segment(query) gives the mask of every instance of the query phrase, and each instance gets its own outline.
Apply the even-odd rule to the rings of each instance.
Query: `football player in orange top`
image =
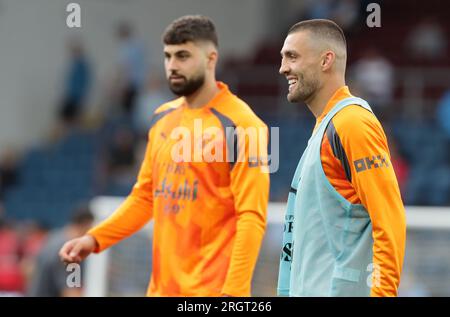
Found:
[[[231,93],[226,84],[216,81],[215,72],[218,55],[218,42],[214,24],[209,18],[201,16],[184,16],[170,24],[163,35],[166,74],[170,88],[179,98],[160,106],[154,113],[149,129],[147,150],[136,182],[130,194],[119,208],[109,218],[92,229],[83,237],[67,242],[60,251],[60,258],[66,262],[80,262],[92,252],[100,252],[133,234],[152,219],[154,223],[153,242],[153,269],[147,296],[250,296],[252,276],[265,230],[269,188],[269,178],[267,160],[268,128],[253,112],[247,104]],[[253,140],[249,137],[244,139],[235,131],[239,128],[260,131]],[[211,138],[215,139],[209,153],[217,159],[205,158],[205,147],[199,156],[198,146],[202,147]],[[249,149],[256,144],[258,148],[256,157]],[[180,147],[180,137],[185,141]],[[184,151],[180,158],[180,150]]]
[[[316,124],[308,146],[311,149],[317,147],[309,162],[305,159],[305,171],[300,173],[303,185],[291,189],[291,200],[295,199],[293,230],[297,234],[292,253],[297,255],[291,264],[293,268],[290,283],[289,295],[294,296],[365,296],[397,296],[405,252],[406,236],[406,221],[405,212],[394,169],[391,162],[387,139],[381,124],[368,106],[364,107],[351,93],[345,81],[347,49],[344,31],[332,20],[314,19],[299,22],[291,27],[281,50],[280,74],[285,75],[289,85],[287,97],[290,102],[304,102],[316,118]],[[314,164],[326,180],[308,174]],[[339,105],[343,101],[351,102],[340,110]],[[356,228],[356,224],[365,222],[365,228]],[[368,261],[361,271],[359,262]],[[316,239],[326,234],[326,239]],[[362,291],[358,286],[368,286]],[[346,225],[341,227],[342,218]],[[329,228],[334,228],[331,236]],[[363,241],[368,241],[367,248]],[[367,271],[371,273],[365,278]]]

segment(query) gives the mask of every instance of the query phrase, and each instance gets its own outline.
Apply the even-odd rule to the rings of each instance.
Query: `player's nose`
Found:
[[[279,69],[279,72],[282,76],[284,73],[284,75],[288,74],[289,70],[289,69],[286,64],[282,62]]]
[[[172,59],[169,59],[167,63],[167,67],[168,71],[172,74],[176,73],[178,69],[177,65],[177,61],[176,63],[175,59],[171,58]]]

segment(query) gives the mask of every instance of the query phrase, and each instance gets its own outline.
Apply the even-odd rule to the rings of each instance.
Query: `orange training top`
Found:
[[[373,250],[373,263],[379,265],[379,288],[374,282],[371,292],[371,296],[397,296],[405,250],[406,232],[405,213],[395,173],[390,158],[387,139],[380,123],[373,114],[362,107],[354,105],[345,108],[337,113],[330,122],[327,128],[322,142],[321,159],[324,171],[329,181],[340,194],[353,204],[362,204],[368,212],[372,221],[374,245]],[[336,103],[343,99],[351,96],[348,87],[344,86],[339,89],[328,102],[323,112],[317,119],[315,128]]]
[[[153,269],[147,296],[249,296],[252,276],[265,229],[269,189],[269,174],[264,171],[264,160],[267,156],[267,127],[242,100],[232,94],[224,83],[218,82],[219,92],[206,106],[194,110],[187,106],[183,97],[162,105],[155,111],[149,132],[147,150],[136,182],[131,193],[115,213],[105,221],[88,232],[99,242],[98,252],[116,243],[135,232],[151,219],[154,219],[153,246]],[[245,138],[245,158],[229,157],[240,153],[244,143],[238,143],[233,134],[226,130],[231,127],[251,128],[258,132],[252,144],[258,144],[259,155],[255,158],[249,149],[250,137]]]

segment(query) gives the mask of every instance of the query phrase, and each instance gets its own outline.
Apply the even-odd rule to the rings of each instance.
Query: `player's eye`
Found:
[[[183,60],[187,59],[190,55],[187,53],[179,53],[178,55],[177,53],[177,58],[181,60]]]

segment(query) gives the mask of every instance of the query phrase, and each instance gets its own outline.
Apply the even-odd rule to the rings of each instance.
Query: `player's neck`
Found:
[[[309,100],[305,101],[308,107],[315,117],[318,118],[323,112],[328,102],[332,97],[338,89],[345,85],[345,80],[341,79],[331,80],[326,82],[326,85],[322,86],[314,96]]]
[[[206,80],[202,87],[197,90],[196,92],[189,96],[186,96],[185,99],[188,107],[194,109],[201,108],[208,104],[220,90],[218,87],[215,79],[211,80]]]

